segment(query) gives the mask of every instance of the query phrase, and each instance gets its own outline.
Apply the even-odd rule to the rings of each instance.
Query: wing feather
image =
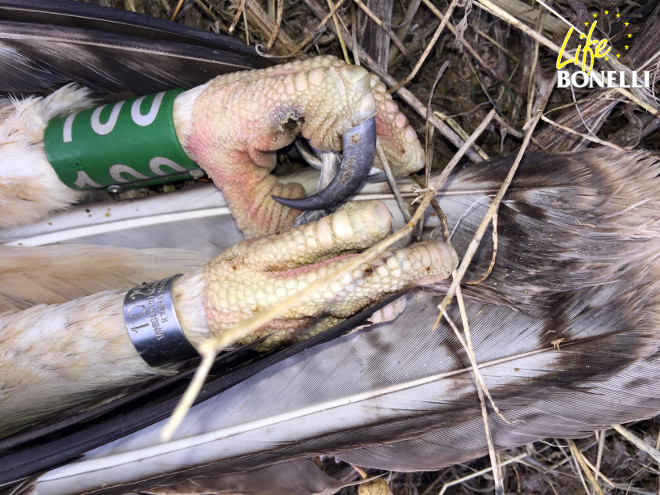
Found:
[[[269,60],[258,55],[255,50],[225,36],[208,33],[171,22],[121,10],[62,0],[2,0],[0,4],[0,93],[38,93],[69,82],[76,82],[100,93],[130,91],[136,94],[147,94],[174,87],[191,87],[205,82],[218,75],[245,69],[262,68],[273,64]]]
[[[660,246],[658,240],[658,161],[644,157],[594,150],[561,157],[530,155],[503,203],[497,265],[484,284],[471,289],[467,309],[477,357],[488,388],[508,422],[491,415],[491,426],[496,447],[511,447],[549,436],[574,437],[621,422],[648,417],[660,411],[660,386],[657,380],[660,362]],[[281,469],[283,474],[296,472],[287,463],[327,453],[360,466],[399,470],[434,469],[483,454],[487,448],[468,358],[446,323],[431,332],[440,296],[425,291],[413,294],[402,317],[309,348],[280,360],[195,406],[171,443],[163,444],[159,441],[160,422],[88,452],[82,459],[44,474],[37,483],[39,494],[71,493],[71,487],[106,494],[148,489],[170,494],[181,481],[191,493],[203,493],[213,486],[212,476],[230,483],[255,470]],[[479,210],[506,161],[497,161],[492,168],[465,168],[454,175],[452,184],[441,199],[452,226],[458,225],[455,243],[460,251],[469,234],[481,217]],[[491,255],[486,242],[478,262],[487,265]],[[317,493],[335,486],[329,481]],[[460,321],[453,309],[449,316]]]

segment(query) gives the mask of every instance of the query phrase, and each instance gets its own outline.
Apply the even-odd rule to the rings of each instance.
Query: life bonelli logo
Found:
[[[601,59],[607,62],[610,58],[619,59],[630,49],[633,39],[633,34],[628,21],[622,18],[621,13],[606,10],[590,14],[592,18],[584,22],[584,32],[572,27],[568,30],[557,58],[556,65],[558,71],[557,88],[564,88],[572,87],[577,88],[593,87],[612,88],[651,88],[650,71],[605,70],[594,70],[594,64],[597,59]],[[607,36],[601,37],[603,33],[598,27],[599,19],[603,21],[602,25],[607,27],[609,32],[615,32],[618,41],[616,47],[608,40]],[[574,55],[569,55],[566,48],[576,37],[579,42]],[[567,66],[571,69],[571,63],[582,70],[567,70]]]

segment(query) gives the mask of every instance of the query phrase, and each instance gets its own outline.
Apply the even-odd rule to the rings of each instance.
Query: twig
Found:
[[[434,146],[433,146],[435,134],[435,128],[428,125],[428,119],[425,126],[425,156],[424,179],[423,183],[420,185],[423,187],[428,187],[431,179],[431,170],[434,158]]]
[[[458,148],[461,148],[465,143],[451,128],[435,115],[429,115],[428,120],[444,137]],[[405,101],[423,118],[426,118],[426,112],[423,105],[410,91],[405,88],[400,88],[397,93]],[[466,149],[465,154],[471,161],[476,162],[484,161],[474,149]],[[388,75],[386,79],[380,78],[388,84],[393,83],[396,81]]]
[[[491,103],[484,102],[471,110],[460,114],[454,114],[453,116],[449,116],[437,110],[433,111],[433,115],[445,122],[458,134],[461,139],[466,140],[470,137],[460,126],[453,117],[471,113],[477,110],[481,106],[491,106]],[[490,157],[484,150],[474,143],[473,143],[472,147],[483,160],[488,160]]]
[[[276,26],[272,33],[270,38],[267,44],[267,51],[271,50],[274,44],[276,39],[279,32],[282,21],[283,11],[283,0],[277,0],[277,7]]]
[[[460,287],[457,291],[457,298],[461,317],[465,335],[465,340],[461,335],[456,325],[445,310],[442,315],[455,332],[457,338],[466,352],[470,361],[474,377],[479,389],[484,393],[496,413],[502,420],[508,424],[510,423],[501,412],[494,401],[479,370],[469,328],[466,311]],[[455,270],[451,275],[455,277]],[[435,324],[432,330],[436,330]]]
[[[569,440],[569,447],[574,456],[585,474],[590,483],[598,495],[604,495],[602,490],[596,481],[591,470],[586,463],[584,458],[582,454],[578,448],[573,440]]]
[[[489,65],[485,61],[475,49],[463,38],[461,40],[463,47],[486,72],[500,83],[512,89],[514,89],[509,82],[501,78],[497,72]],[[439,18],[441,22],[444,22],[447,17],[439,11],[431,1],[432,0],[423,0],[425,5],[435,16]],[[457,37],[458,33],[456,29],[451,22],[447,21],[447,27],[454,36]]]
[[[361,0],[354,0],[354,3],[358,5],[371,20],[389,36],[392,41],[397,47],[405,58],[409,60],[411,59],[410,55],[403,44],[393,31],[378,18]]]
[[[368,478],[368,474],[362,469],[359,467],[355,465],[351,465],[352,468],[356,470],[362,479],[364,479]]]
[[[589,133],[590,134],[595,137],[595,133],[594,132],[585,121],[579,106],[577,103],[577,99],[575,93],[574,87],[571,84],[570,88],[575,110],[581,122],[584,127]]]
[[[201,349],[200,347],[199,352],[202,357],[201,361],[197,367],[194,375],[192,379],[170,417],[161,432],[160,437],[161,441],[166,442],[170,440],[178,427],[181,423],[192,406],[208,375],[213,365],[217,352],[212,349]]]
[[[328,13],[319,23],[312,33],[299,44],[291,54],[292,56],[295,55],[304,49],[308,43],[312,41],[331,18],[333,18],[337,11],[343,4],[347,0],[339,0],[331,9]]]
[[[619,433],[637,448],[643,451],[653,458],[656,463],[660,463],[660,452],[647,444],[643,440],[639,438],[630,431],[624,427],[620,425],[614,425],[613,429]]]
[[[532,134],[542,115],[551,93],[551,87],[554,86],[554,80],[547,91],[543,101],[534,119],[526,124],[527,129],[525,137],[516,158],[507,175],[480,224],[464,255],[463,259],[457,270],[457,276],[453,279],[446,295],[439,307],[441,311],[444,311],[452,299],[467,270],[468,267],[477,251],[482,238],[496,211],[511,182],[516,171],[531,140]]]
[[[530,120],[532,115],[534,98],[534,82],[539,53],[539,41],[534,39],[533,58],[531,66],[527,92],[528,96],[526,114],[526,121]],[[540,10],[536,29],[541,32],[542,32],[544,13]]]
[[[421,0],[413,0],[407,3],[404,19],[397,25],[392,26],[399,31],[398,35],[401,39],[405,36],[401,33],[407,33],[408,29],[414,18],[420,6]]]
[[[492,99],[479,74],[469,59],[463,54],[465,61],[477,82],[483,93],[486,97],[490,106],[500,109],[502,105],[499,105]],[[500,91],[500,96],[504,92],[505,88],[501,86]]]
[[[496,115],[496,109],[492,109],[486,116],[481,123],[462,146],[445,167],[439,176],[437,177],[432,185],[436,190],[440,189],[451,173],[463,156],[465,152],[476,140],[480,136]]]
[[[519,57],[500,43],[486,32],[474,27],[473,28],[477,34],[487,40],[514,61],[519,61]]]
[[[601,474],[600,469],[604,450],[605,440],[605,432],[601,431],[597,431],[595,434],[598,441],[596,464],[594,470],[596,473],[596,481]]]
[[[537,3],[550,12],[556,17],[565,23],[568,27],[572,27],[576,32],[582,33],[580,28],[573,25],[572,23],[559,13],[551,6],[539,0],[533,0]]]
[[[245,37],[245,43],[250,46],[250,33],[248,19],[246,10],[243,10],[243,18]]]
[[[221,27],[227,32],[228,28],[212,10],[209,6],[205,4],[203,0],[194,0],[197,6],[204,11],[204,13],[212,19],[216,26],[215,27],[217,31]]]
[[[574,130],[544,116],[540,118],[545,122],[558,128],[592,142],[615,149],[626,152],[631,153],[649,156],[649,155],[639,150],[635,150],[627,148],[622,147],[614,143],[607,141],[602,140],[595,136],[590,136],[579,132]]]
[[[377,153],[391,189],[406,222],[410,222],[411,216],[396,183],[396,180],[392,172],[379,140],[377,138],[376,147]]]
[[[435,191],[431,189],[425,193],[419,206],[409,222],[402,228],[365,251],[349,259],[345,264],[282,301],[262,311],[220,334],[206,339],[197,349],[202,359],[193,379],[189,385],[161,433],[162,441],[168,441],[181,423],[197,396],[212,365],[213,361],[219,352],[234,343],[247,336],[310,296],[326,287],[335,280],[357,268],[361,265],[382,254],[395,243],[409,234],[421,217],[434,196]]]
[[[600,478],[609,486],[613,488],[615,486],[614,482],[607,477],[595,466],[589,461],[589,459],[583,456],[584,461],[591,471],[595,473],[594,479],[596,480]],[[600,447],[600,441],[599,444]],[[604,434],[603,437],[604,439]]]
[[[490,263],[484,275],[479,279],[475,281],[471,281],[463,282],[467,285],[477,285],[481,283],[486,280],[491,273],[497,258],[498,243],[498,239],[497,220],[498,216],[497,212],[493,215],[492,224],[492,241],[493,251]]]
[[[358,24],[358,20],[357,9],[355,5],[351,4],[351,34],[352,46],[359,46],[357,38]],[[357,66],[361,66],[360,55],[360,50],[354,50],[352,51],[354,58],[354,64]]]
[[[576,456],[569,447],[570,456],[565,450],[564,447],[557,442],[558,446],[562,453],[566,458],[571,466],[573,470],[579,478],[584,490],[585,494],[590,494],[589,488],[582,469],[580,468],[580,464]]]
[[[561,52],[560,47],[542,35],[538,33],[516,18],[493,3],[489,0],[479,0],[475,3],[484,10],[516,27],[551,50],[558,54]],[[625,88],[611,88],[616,91],[636,104],[654,115],[660,117],[660,112],[648,103],[643,101]],[[563,53],[564,59],[569,59],[573,58],[567,53]]]
[[[443,241],[449,242],[450,237],[450,233],[447,219],[436,198],[431,201],[431,206],[438,217],[441,225],[442,231]],[[419,176],[411,173],[410,178],[416,182],[420,187],[424,188],[428,188],[428,181],[426,181]]]
[[[430,180],[430,173],[433,162],[433,151],[434,131],[434,127],[430,126],[429,121],[429,116],[432,115],[432,103],[436,88],[445,71],[449,65],[449,61],[444,61],[438,71],[436,77],[433,83],[428,97],[425,124],[425,176],[426,182],[423,187],[428,187]]]
[[[170,21],[174,21],[180,10],[184,2],[184,0],[179,0],[170,19]]]
[[[496,5],[489,0],[477,0],[476,4],[484,10],[514,26],[556,53],[560,53],[560,47],[553,42],[549,40],[543,35],[536,32],[521,21]],[[565,54],[565,58],[570,58],[568,54]]]
[[[502,127],[503,127],[506,132],[512,135],[517,138],[522,139],[524,136],[524,134],[518,131],[510,125],[498,114],[494,117],[500,125]]]
[[[396,85],[390,90],[391,94],[395,92],[414,78],[417,74],[426,60],[428,56],[448,22],[449,19],[455,7],[459,0],[453,0],[449,6],[445,15],[433,36],[410,74]]]
[[[341,47],[345,63],[351,63],[349,58],[347,49],[346,44],[343,37],[338,18],[338,16],[335,12],[332,17],[335,25],[336,30],[336,34]],[[328,6],[332,11],[333,5],[332,0],[327,0]]]
[[[241,0],[238,9],[234,18],[229,28],[229,34],[232,34],[236,27],[236,26],[240,19],[241,15],[243,12],[245,8],[246,0]]]
[[[428,495],[435,491],[436,485],[438,485],[448,472],[449,473],[455,466],[451,466],[446,468],[442,471],[438,473],[434,473],[434,479],[425,489],[420,495]],[[418,493],[416,489],[414,493]]]
[[[264,38],[268,39],[276,29],[276,25],[274,20],[261,6],[259,1],[255,0],[247,0],[245,7],[244,14],[246,16],[252,30],[260,33]],[[274,45],[274,50],[278,56],[286,56],[295,49],[296,44],[293,41],[287,34],[285,29],[280,29]]]
[[[492,471],[492,467],[491,467],[478,471],[466,476],[452,481],[444,484],[438,495],[444,495],[447,489],[452,486],[460,484],[470,479],[473,479],[482,476],[487,473]],[[528,457],[528,453],[524,453],[517,456],[513,458],[509,459],[499,464],[503,467],[510,464],[518,462],[524,458]]]
[[[490,394],[479,370],[469,328],[469,324],[466,310],[460,287],[458,287],[456,295],[464,331],[466,348],[472,368],[473,373],[477,382],[477,389],[488,448],[491,465],[493,468],[493,477],[495,485],[495,494],[500,495],[504,493],[501,467],[498,462],[490,429],[488,418],[488,414],[484,394],[488,396],[488,398],[496,413],[505,421],[506,420],[497,407]]]

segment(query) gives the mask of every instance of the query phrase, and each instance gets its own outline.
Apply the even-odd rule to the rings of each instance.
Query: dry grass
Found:
[[[420,135],[426,137],[433,168],[442,169],[466,140],[465,153],[472,160],[514,153],[526,148],[553,152],[582,149],[594,145],[640,150],[660,150],[660,120],[653,90],[555,89],[557,51],[570,25],[581,28],[598,13],[597,38],[607,37],[615,47],[609,62],[598,61],[596,67],[603,70],[650,70],[653,83],[660,69],[660,8],[656,2],[611,2],[559,0],[546,9],[540,0],[421,1],[385,0],[298,1],[214,0],[103,0],[95,2],[166,18],[214,32],[228,34],[250,44],[261,43],[274,56],[333,54],[359,64],[378,74],[390,88],[395,88],[397,99]],[[610,430],[576,442],[553,439],[497,454],[504,473],[501,490],[507,493],[562,494],[583,493],[659,493],[657,449],[660,438],[658,425],[651,420],[627,427],[650,448],[623,437],[624,430]],[[415,473],[393,473],[387,478],[392,492],[406,495],[434,493],[468,494],[493,492],[492,456],[435,472]],[[355,472],[325,459],[327,469],[341,473]],[[462,276],[459,268],[455,288]]]

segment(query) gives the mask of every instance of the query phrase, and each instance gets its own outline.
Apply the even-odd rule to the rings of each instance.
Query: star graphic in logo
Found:
[[[621,32],[620,36],[630,43],[621,48],[625,50],[629,50],[633,35],[632,33],[626,32],[628,27],[630,26],[630,22],[626,21],[625,20],[620,12],[616,12],[610,8],[607,9],[600,12],[592,12],[593,20],[589,22],[585,22],[585,26],[596,24],[599,14],[601,14],[600,20],[606,24],[606,26],[612,26],[617,25],[622,32]],[[616,18],[604,18],[611,13],[615,14]],[[614,47],[609,39],[607,42],[614,50]],[[621,54],[617,52],[616,57],[621,59]],[[607,57],[603,57],[606,62],[610,59]],[[621,28],[621,24],[626,27]]]
[[[587,19],[584,23],[587,32],[590,28],[592,32],[599,20],[605,24],[604,30],[606,31],[615,26],[619,32],[617,39],[623,39],[629,43],[619,47],[614,47],[612,43],[609,39],[605,38],[599,41],[603,46],[598,45],[599,54],[595,57],[607,62],[611,59],[606,54],[611,51],[610,56],[622,59],[622,54],[630,50],[633,36],[626,28],[630,27],[630,22],[625,21],[626,17],[622,18],[622,14],[617,12],[609,7],[607,10],[587,12]],[[557,62],[558,69],[564,66]],[[610,13],[617,17],[608,18]],[[583,38],[587,35],[581,32],[581,37]],[[618,53],[613,50],[620,50]]]

